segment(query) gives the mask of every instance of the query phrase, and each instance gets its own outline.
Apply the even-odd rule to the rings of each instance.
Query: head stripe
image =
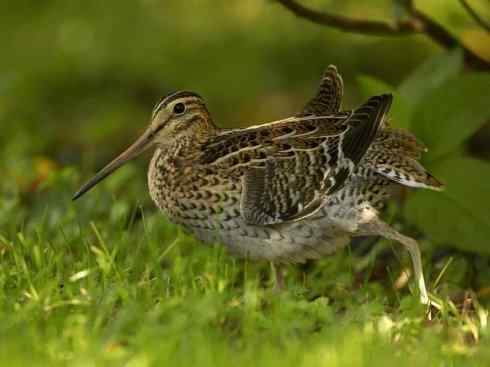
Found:
[[[165,106],[177,99],[188,97],[194,97],[192,98],[202,99],[197,93],[189,91],[178,91],[169,94],[162,99],[156,106],[153,111],[153,116],[154,116]]]

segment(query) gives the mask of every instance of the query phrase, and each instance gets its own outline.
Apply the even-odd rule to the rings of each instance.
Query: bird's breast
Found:
[[[155,204],[171,221],[190,228],[199,228],[213,230],[218,230],[230,225],[240,214],[240,203],[241,187],[240,183],[223,177],[210,168],[182,165],[177,161],[168,156],[162,151],[158,149],[151,160],[148,176],[148,182],[150,194]]]

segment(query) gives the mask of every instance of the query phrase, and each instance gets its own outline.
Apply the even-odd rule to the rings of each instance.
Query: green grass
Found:
[[[486,273],[476,274],[473,260],[460,253],[436,256],[428,241],[423,241],[425,266],[431,290],[444,301],[442,311],[434,311],[432,322],[426,320],[424,307],[418,304],[411,278],[407,286],[396,289],[392,285],[409,263],[406,253],[386,242],[375,246],[376,251],[361,255],[354,246],[315,263],[287,267],[287,290],[280,294],[273,292],[269,265],[234,260],[219,246],[203,246],[170,224],[150,205],[139,173],[131,166],[74,204],[69,199],[79,180],[79,175],[69,169],[51,173],[41,185],[31,191],[3,183],[0,213],[0,360],[11,367],[28,365],[65,366],[141,366],[184,365],[207,366],[308,366],[317,365],[340,366],[425,366],[486,365],[490,363],[490,343],[486,334],[486,308],[468,295],[458,302],[458,294],[476,284],[484,284]]]
[[[414,366],[490,365],[487,311],[490,301],[490,271],[488,210],[490,171],[487,163],[473,160],[489,158],[488,128],[477,128],[487,120],[488,76],[464,71],[459,52],[446,53],[424,37],[366,37],[321,27],[295,17],[273,1],[237,1],[215,0],[206,7],[203,1],[130,1],[107,0],[103,2],[47,1],[36,7],[32,1],[0,1],[0,240],[0,366],[205,366]],[[143,129],[155,102],[171,90],[190,89],[202,94],[219,127],[246,126],[294,115],[314,92],[322,71],[329,63],[337,64],[345,82],[344,108],[352,108],[376,93],[394,92],[396,97],[391,116],[395,126],[409,126],[430,149],[424,163],[449,185],[446,194],[415,194],[398,209],[393,205],[385,215],[401,232],[420,238],[428,286],[433,295],[442,300],[443,310],[433,312],[433,321],[426,321],[425,308],[418,304],[413,279],[400,283],[402,271],[410,267],[409,257],[398,245],[374,239],[351,247],[319,262],[287,267],[287,290],[279,295],[271,290],[270,265],[233,260],[220,246],[206,248],[168,223],[150,202],[145,185],[144,159],[126,166],[75,204],[70,198],[84,178],[111,159]],[[423,11],[482,52],[486,44],[463,8],[438,1],[426,1]],[[304,2],[348,16],[394,20],[389,1],[314,1]],[[463,250],[456,252],[433,245],[442,241]],[[460,145],[473,128],[476,135],[470,145]],[[429,153],[456,152],[438,161]]]

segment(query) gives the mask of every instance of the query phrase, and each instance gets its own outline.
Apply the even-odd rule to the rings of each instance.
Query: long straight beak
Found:
[[[84,184],[73,196],[72,200],[76,200],[108,176],[130,160],[136,157],[152,145],[153,139],[153,132],[150,126],[141,137],[122,153],[98,172],[96,173],[94,177]]]

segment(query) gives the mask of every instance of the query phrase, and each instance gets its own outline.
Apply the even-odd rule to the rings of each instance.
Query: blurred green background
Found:
[[[420,193],[408,203],[407,218],[439,242],[461,248],[490,253],[489,167],[490,145],[489,111],[490,85],[488,74],[464,70],[459,52],[447,52],[424,36],[384,37],[343,33],[297,18],[276,2],[263,0],[239,1],[166,1],[150,0],[128,1],[48,1],[41,3],[21,0],[0,3],[0,146],[2,179],[0,184],[2,197],[0,224],[9,226],[13,233],[28,225],[36,210],[44,211],[53,199],[67,202],[78,184],[132,141],[148,122],[151,108],[164,94],[177,89],[191,89],[205,97],[218,126],[242,126],[289,116],[297,111],[314,91],[323,70],[330,63],[337,65],[344,78],[346,89],[344,107],[351,108],[373,93],[398,91],[392,123],[411,128],[432,151],[424,163],[436,171],[449,186],[446,194]],[[416,2],[417,7],[442,24],[482,57],[490,59],[490,35],[477,25],[457,1],[434,1]],[[394,1],[317,1],[302,4],[355,17],[390,20],[399,15]],[[150,198],[143,191],[147,159],[141,159],[111,180],[124,182],[114,194],[147,206]],[[50,186],[47,178],[58,172],[69,176],[67,186]],[[471,2],[484,19],[490,16],[488,1]]]
[[[299,19],[274,0],[197,0],[69,1],[0,0],[0,360],[10,365],[139,366],[174,364],[207,366],[252,365],[280,366],[317,365],[341,366],[486,365],[490,362],[487,307],[490,301],[490,73],[465,66],[461,49],[445,50],[424,35],[384,37],[344,33]],[[405,251],[373,238],[319,262],[287,268],[288,292],[271,296],[268,264],[250,264],[232,260],[221,248],[207,249],[168,223],[150,201],[145,180],[149,154],[129,164],[74,204],[70,199],[80,184],[127,146],[147,126],[153,105],[167,92],[190,88],[203,96],[219,127],[245,126],[287,117],[299,111],[315,90],[327,64],[336,64],[345,81],[345,109],[354,107],[373,94],[391,92],[396,96],[391,113],[392,124],[410,129],[430,148],[422,163],[448,185],[444,193],[408,190],[391,202],[383,215],[394,227],[420,240],[428,288],[443,306],[428,323],[404,273],[409,262]],[[472,50],[490,62],[490,35],[470,17],[457,0],[418,0],[415,6],[447,29]],[[304,0],[301,4],[353,17],[390,20],[405,16],[399,9],[400,0]],[[489,0],[470,0],[483,19],[490,20]]]

